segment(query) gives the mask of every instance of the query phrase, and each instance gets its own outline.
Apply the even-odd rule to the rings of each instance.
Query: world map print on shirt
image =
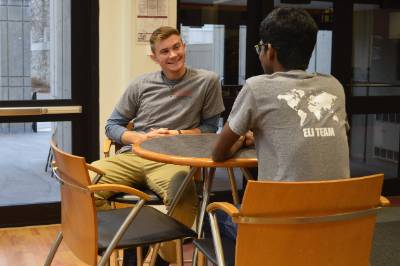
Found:
[[[337,98],[337,96],[324,92],[314,95],[304,96],[307,94],[302,90],[297,89],[293,89],[289,92],[284,94],[277,95],[278,100],[284,100],[290,108],[297,112],[300,119],[300,126],[303,127],[304,123],[309,116],[309,115],[313,115],[319,122],[325,115],[332,115],[332,119],[337,122],[339,122],[339,118],[334,112],[333,107]],[[324,137],[335,136],[334,128],[303,128],[304,137]]]

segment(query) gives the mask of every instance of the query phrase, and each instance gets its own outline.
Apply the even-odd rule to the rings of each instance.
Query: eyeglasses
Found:
[[[258,55],[260,55],[261,51],[262,51],[262,47],[265,46],[267,47],[268,43],[263,43],[263,42],[261,39],[260,42],[258,44],[254,45],[254,47]]]

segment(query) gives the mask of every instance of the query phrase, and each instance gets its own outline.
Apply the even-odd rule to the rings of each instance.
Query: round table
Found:
[[[203,194],[197,226],[198,237],[201,237],[204,217],[215,172],[215,167],[222,167],[227,168],[231,184],[233,198],[236,205],[240,202],[237,193],[236,182],[232,168],[239,167],[247,179],[253,179],[247,168],[256,167],[257,163],[256,152],[254,147],[243,147],[231,158],[222,162],[214,162],[211,158],[211,152],[219,136],[216,134],[194,134],[192,135],[178,135],[155,138],[144,141],[133,145],[133,151],[139,156],[149,160],[171,164],[191,166],[191,170],[185,178],[174,197],[168,210],[168,214],[172,213],[183,192],[194,176],[201,168],[203,171]],[[195,252],[193,260],[196,261],[197,254]]]

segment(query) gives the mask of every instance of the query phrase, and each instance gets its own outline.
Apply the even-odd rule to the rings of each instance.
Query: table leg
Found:
[[[254,180],[254,178],[250,172],[247,168],[240,168],[240,169],[248,181],[249,180]]]
[[[208,169],[204,167],[202,167],[201,170],[201,176],[202,188],[199,194],[201,193],[202,194],[200,198],[199,196],[200,201],[199,204],[200,204],[200,208],[198,210],[196,222],[196,227],[195,225],[196,231],[199,227],[199,224],[201,211],[203,202],[203,198],[204,188],[206,180],[208,180]]]
[[[195,174],[199,169],[200,168],[192,167],[190,171],[182,183],[177,191],[175,196],[174,196],[170,206],[169,207],[167,213],[167,215],[171,215],[173,212],[183,193],[187,186],[190,182]]]
[[[210,191],[212,186],[212,184],[216,169],[213,167],[214,168],[210,168],[208,174],[205,175],[204,183],[203,188],[203,196],[201,204],[201,206],[199,214],[199,219],[197,225],[197,230],[198,238],[202,238],[203,226],[204,218],[209,198]],[[197,261],[198,251],[195,247],[193,254],[192,263],[193,266],[197,265]]]
[[[203,225],[206,209],[208,202],[213,180],[215,173],[216,168],[211,168],[210,167],[209,172],[204,181],[203,191],[203,195],[199,217],[198,228],[197,227],[198,237],[202,236]]]
[[[236,205],[240,204],[240,200],[238,194],[237,186],[235,177],[234,173],[233,168],[226,168],[228,173],[229,178],[231,187],[233,201],[235,205]]]

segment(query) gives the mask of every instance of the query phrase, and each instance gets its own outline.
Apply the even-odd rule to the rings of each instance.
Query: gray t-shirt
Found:
[[[200,121],[217,115],[224,111],[221,87],[218,76],[214,73],[206,70],[187,68],[185,75],[180,81],[168,81],[161,71],[145,74],[139,77],[130,84],[114,109],[125,117],[133,119],[134,126],[134,130],[140,132],[149,132],[151,128],[188,129],[196,128],[200,125]]]
[[[254,134],[257,153],[259,170],[258,174],[259,180],[265,179],[280,181],[295,181],[333,179],[349,177],[349,154],[346,130],[348,129],[347,119],[345,109],[345,97],[342,85],[333,76],[317,74],[310,74],[300,70],[294,70],[286,72],[278,72],[271,75],[262,75],[250,78],[241,90],[233,106],[228,122],[231,129],[237,134],[242,135],[251,129]]]

